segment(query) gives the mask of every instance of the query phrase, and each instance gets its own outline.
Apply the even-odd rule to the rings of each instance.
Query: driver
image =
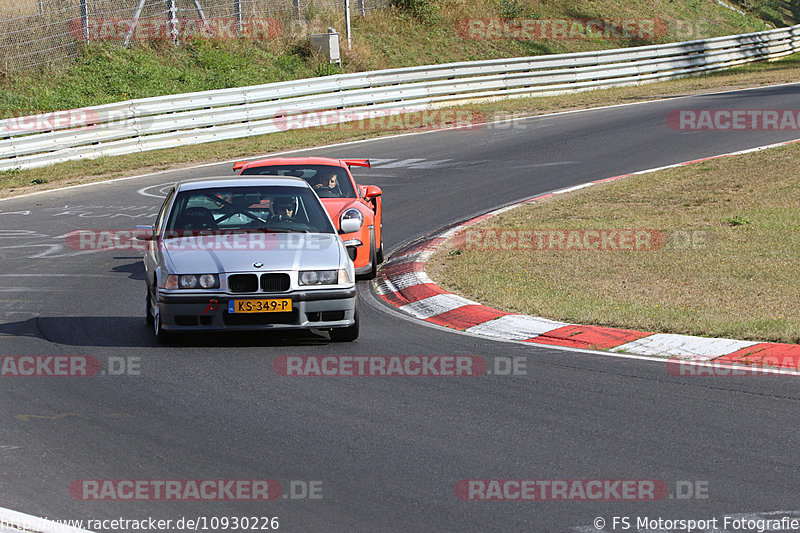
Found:
[[[274,202],[272,219],[281,220],[292,220],[294,214],[295,206],[294,201],[290,198],[282,197],[284,198],[276,198]]]
[[[335,190],[338,186],[338,179],[336,173],[331,173],[327,175],[323,174],[318,177],[318,182],[312,187],[316,190],[323,189],[328,189]]]

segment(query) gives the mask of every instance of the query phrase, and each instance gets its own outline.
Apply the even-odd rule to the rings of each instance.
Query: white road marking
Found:
[[[170,183],[160,184],[143,188],[138,190],[137,193],[144,196],[152,197],[161,199],[165,198],[167,193],[171,187],[176,183],[171,181]],[[152,190],[157,190],[157,194],[150,192]]]
[[[415,169],[433,169],[446,167],[450,166],[454,166],[459,163],[449,163],[453,161],[452,159],[444,159],[440,160],[431,160],[423,161],[419,163],[413,163],[408,166],[408,168]]]
[[[371,168],[379,168],[383,169],[392,168],[398,168],[407,167],[412,164],[422,162],[426,160],[422,158],[412,158],[410,159],[405,159],[397,161],[392,163],[375,165],[373,166],[371,163]]]
[[[11,229],[7,230],[0,230],[0,238],[8,238],[31,237],[50,237],[49,235],[38,233],[32,230],[16,229]]]
[[[394,169],[398,168],[421,169],[430,169],[441,168],[449,166],[454,166],[462,163],[456,163],[451,159],[429,160],[422,158],[412,158],[399,160],[393,159],[370,158],[370,168],[377,169]],[[370,177],[370,174],[365,175]]]
[[[380,165],[391,162],[396,161],[398,160],[394,158],[371,158],[369,159],[370,163],[370,169],[379,167]]]

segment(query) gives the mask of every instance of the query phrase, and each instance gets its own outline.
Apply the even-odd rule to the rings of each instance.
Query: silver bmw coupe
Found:
[[[146,317],[159,341],[165,341],[175,334],[219,330],[265,330],[312,329],[328,331],[332,341],[354,341],[359,332],[354,265],[346,248],[360,246],[359,241],[343,242],[316,194],[306,181],[298,178],[260,176],[212,178],[179,182],[168,193],[153,226],[137,226],[137,238],[148,242],[144,258],[146,286]],[[354,232],[359,228],[342,227],[341,233]]]

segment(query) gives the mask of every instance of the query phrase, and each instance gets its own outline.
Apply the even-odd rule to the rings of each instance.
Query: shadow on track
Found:
[[[0,324],[0,334],[25,337],[36,337],[58,344],[77,346],[139,347],[160,346],[142,317],[81,316],[77,317],[49,317],[43,316],[20,321]],[[238,331],[232,332],[194,333],[175,335],[175,339],[165,345],[170,348],[189,347],[253,347],[305,346],[324,345],[330,342],[325,334],[305,331]]]

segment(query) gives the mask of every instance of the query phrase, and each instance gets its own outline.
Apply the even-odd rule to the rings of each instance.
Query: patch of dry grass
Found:
[[[552,229],[563,230],[588,228],[661,230],[667,238],[663,248],[646,251],[536,250],[492,252],[449,247],[440,249],[429,264],[428,273],[433,279],[451,291],[501,309],[575,323],[602,325],[650,331],[793,343],[800,342],[800,182],[800,143],[784,147],[636,176],[518,208],[483,223],[481,228]]]

